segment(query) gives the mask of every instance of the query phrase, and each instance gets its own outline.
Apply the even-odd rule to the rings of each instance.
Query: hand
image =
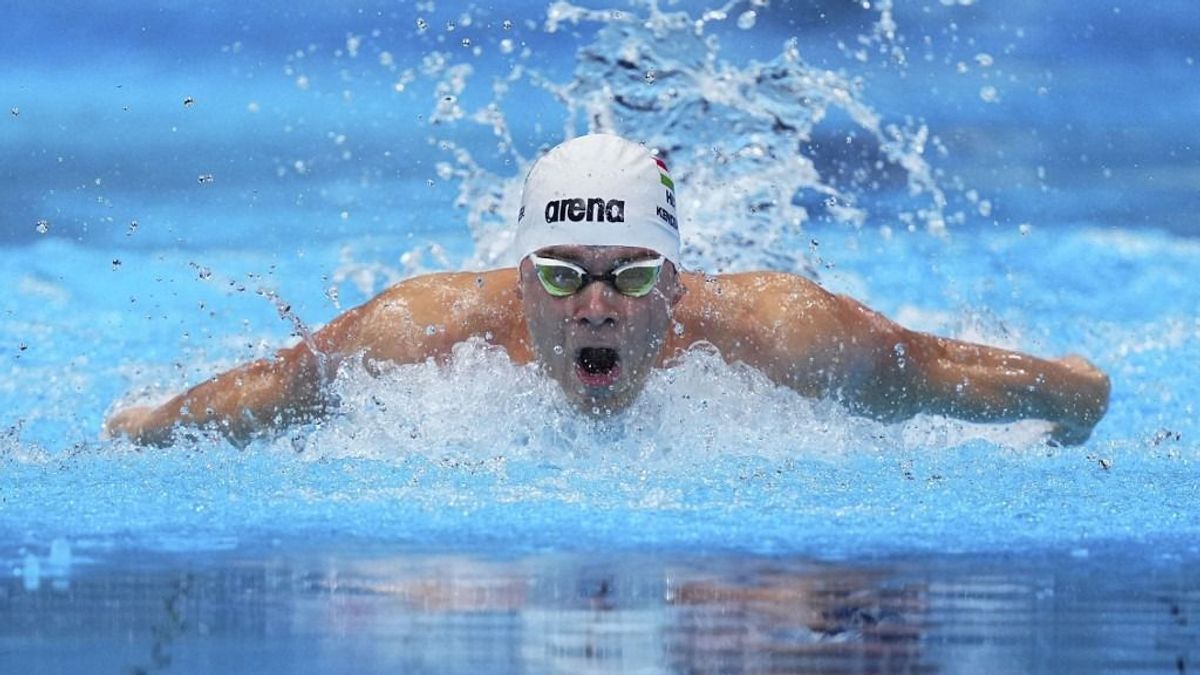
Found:
[[[143,442],[155,408],[148,406],[135,406],[118,411],[104,423],[101,434],[102,438],[108,439],[120,436],[125,436],[137,443]]]
[[[1085,442],[1090,436],[1094,427],[1107,411],[1111,387],[1110,379],[1090,362],[1081,356],[1072,354],[1064,357],[1056,362],[1066,369],[1073,400],[1064,412],[1064,418],[1055,421],[1050,433],[1050,443],[1057,445],[1079,445]]]

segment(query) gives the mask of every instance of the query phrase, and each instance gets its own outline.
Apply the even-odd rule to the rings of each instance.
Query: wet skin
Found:
[[[157,407],[134,407],[119,411],[105,424],[105,433],[127,435],[140,444],[171,444],[176,427],[211,426],[239,444],[258,434],[327,413],[326,384],[346,359],[360,355],[368,368],[449,358],[454,344],[477,338],[504,350],[517,363],[536,361],[560,384],[566,397],[585,413],[604,414],[619,411],[635,402],[652,367],[668,367],[674,358],[701,342],[717,349],[727,362],[743,362],[807,397],[833,397],[858,414],[894,422],[924,412],[983,422],[1041,419],[1052,423],[1051,441],[1064,444],[1082,444],[1108,408],[1109,378],[1080,356],[1051,359],[909,331],[849,297],[831,294],[803,277],[774,271],[711,276],[677,271],[667,262],[655,289],[642,299],[623,296],[605,282],[593,282],[568,298],[552,297],[543,289],[527,260],[517,269],[427,275],[400,282],[363,305],[341,314],[314,335],[311,342],[280,350],[274,359],[256,361],[216,376]],[[624,262],[652,256],[651,251],[621,247],[553,247],[539,252],[569,260],[598,275]],[[618,353],[618,370],[589,379],[578,367],[581,348],[609,347]]]

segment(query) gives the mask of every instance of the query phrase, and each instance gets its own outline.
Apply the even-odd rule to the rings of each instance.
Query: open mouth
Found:
[[[586,347],[579,350],[576,356],[576,373],[580,380],[588,387],[607,387],[615,383],[620,373],[619,354],[615,349],[604,347]]]

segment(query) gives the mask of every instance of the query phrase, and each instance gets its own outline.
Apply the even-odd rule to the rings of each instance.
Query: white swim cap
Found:
[[[680,238],[676,216],[674,186],[665,164],[639,145],[615,135],[593,134],[569,140],[553,148],[534,163],[525,180],[517,226],[516,247],[522,258],[544,247],[559,245],[627,246],[651,249],[678,265],[680,252]]]

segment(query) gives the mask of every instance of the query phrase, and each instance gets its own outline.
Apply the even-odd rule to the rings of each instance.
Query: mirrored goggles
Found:
[[[570,262],[530,254],[529,258],[533,265],[538,278],[547,293],[556,297],[566,297],[581,291],[585,286],[594,281],[601,281],[609,283],[621,294],[632,297],[643,297],[653,290],[659,278],[665,258],[661,256],[655,258],[631,262],[621,265],[602,275],[592,275],[584,269]]]

